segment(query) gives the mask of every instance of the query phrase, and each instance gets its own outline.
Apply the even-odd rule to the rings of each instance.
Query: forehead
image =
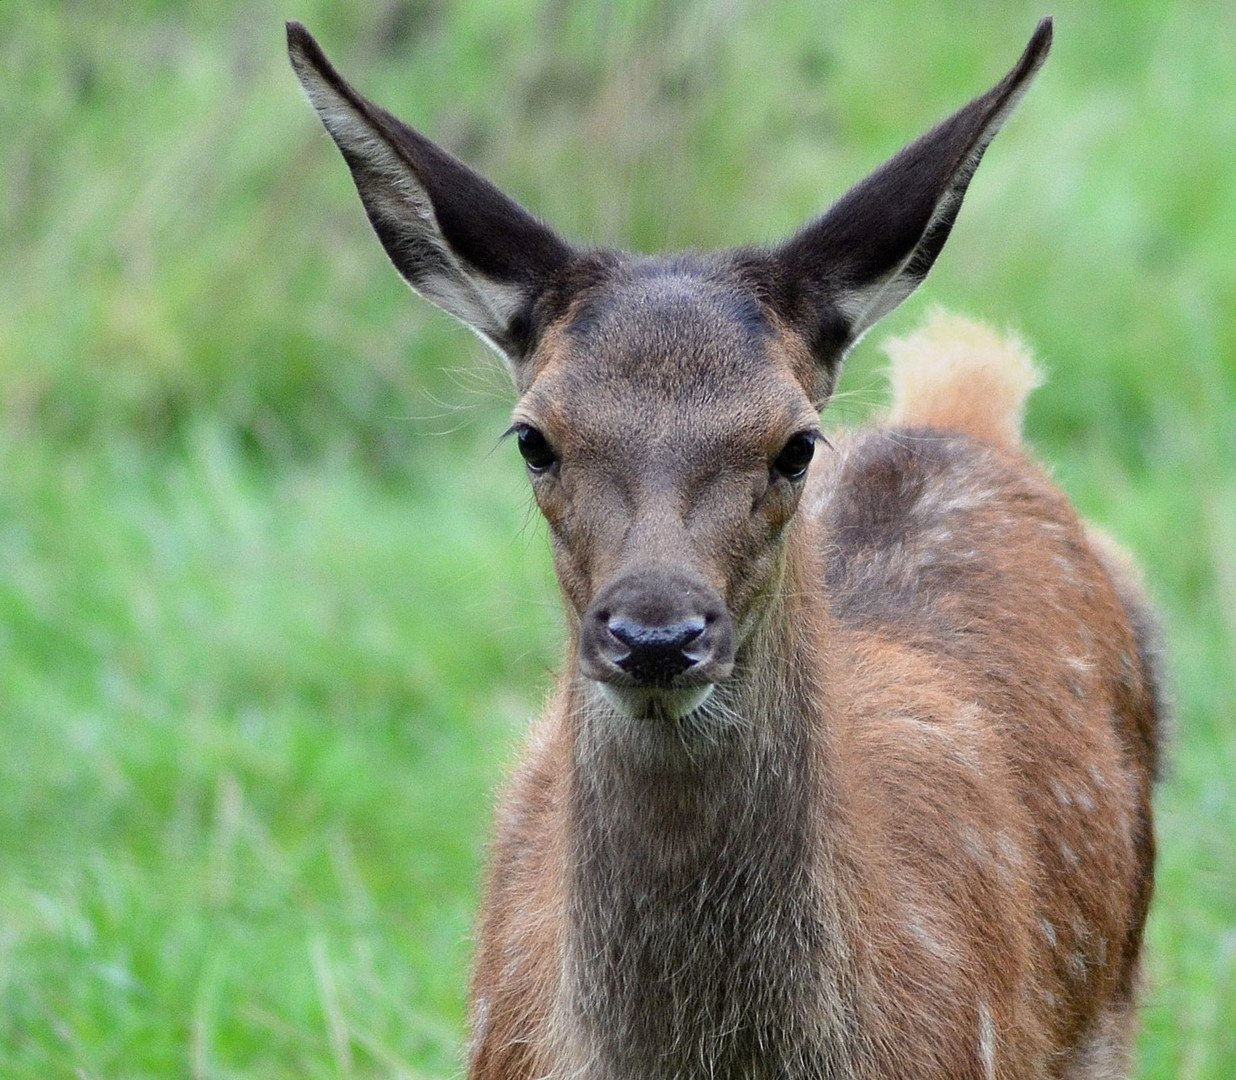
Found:
[[[809,422],[815,415],[793,371],[783,331],[752,290],[706,263],[687,259],[644,259],[623,266],[578,299],[546,347],[539,370],[520,407],[547,420],[585,426],[596,436],[611,430],[629,439],[634,423],[647,439],[688,429],[703,435],[735,434],[749,428],[753,435],[792,423]]]

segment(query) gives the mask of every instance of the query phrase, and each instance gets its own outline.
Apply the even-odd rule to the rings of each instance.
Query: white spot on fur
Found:
[[[974,772],[983,772],[983,764],[980,758],[973,748],[967,744],[961,743],[953,746],[950,751],[952,759]]]
[[[473,1046],[477,1050],[482,1045],[488,1033],[491,1009],[489,999],[484,997],[478,997],[474,1003],[472,1012],[471,1023]]]
[[[1039,918],[1039,924],[1040,928],[1048,942],[1054,949],[1057,944],[1057,933],[1054,924],[1045,918]]]
[[[1015,871],[1021,868],[1023,864],[1023,857],[1020,847],[1014,838],[1007,832],[1002,831],[997,834],[996,841],[996,848],[1007,871]]]
[[[996,1073],[996,1033],[993,1018],[985,1002],[980,1002],[978,1007],[979,1027],[978,1050],[985,1080],[994,1080]]]
[[[940,959],[953,963],[957,960],[955,954],[950,947],[936,937],[928,928],[919,912],[911,910],[906,916],[905,925],[910,934],[924,949]]]
[[[977,862],[988,862],[991,858],[990,850],[984,836],[973,826],[967,825],[961,831],[961,837],[968,855]]]
[[[1065,663],[1075,671],[1082,675],[1088,675],[1093,671],[1095,666],[1092,658],[1088,656],[1078,656],[1066,654],[1061,657]]]

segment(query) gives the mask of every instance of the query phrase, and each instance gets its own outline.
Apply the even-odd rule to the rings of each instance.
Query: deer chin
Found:
[[[657,719],[680,720],[692,713],[706,701],[715,688],[715,683],[683,688],[647,688],[621,687],[598,681],[594,683],[604,699],[608,702],[622,715],[634,719]]]

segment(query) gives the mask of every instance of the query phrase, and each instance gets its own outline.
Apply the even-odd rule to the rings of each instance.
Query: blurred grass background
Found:
[[[284,57],[282,19],[302,18],[363,90],[455,150],[575,240],[650,249],[776,240],[1011,65],[1044,7],[1019,3],[856,4],[822,0],[555,1],[41,2],[0,4],[0,1019],[0,1076],[8,1078],[350,1078],[439,1076],[459,1070],[468,942],[493,788],[550,677],[561,636],[545,546],[513,448],[492,450],[510,400],[503,375],[469,334],[405,292],[369,232],[342,163],[300,94]],[[1031,436],[1083,510],[1137,552],[1165,617],[1180,710],[1173,770],[1159,797],[1160,885],[1151,925],[1140,1077],[1236,1078],[1236,793],[1236,5],[1198,0],[1056,2],[1056,48],[1039,82],[984,161],[952,239],[924,291],[857,350],[830,418],[855,423],[883,398],[878,339],[911,327],[933,301],[1021,329],[1052,376],[1030,410]]]

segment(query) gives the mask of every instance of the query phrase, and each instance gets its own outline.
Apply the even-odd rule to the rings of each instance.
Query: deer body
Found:
[[[613,742],[609,723],[568,670],[505,800],[478,949],[476,1076],[1066,1077],[1123,1075],[1152,865],[1148,787],[1154,767],[1152,660],[1123,606],[1140,603],[1093,551],[1075,514],[1038,468],[1011,448],[934,427],[876,429],[839,440],[803,498],[814,504],[787,544],[785,574],[723,702],[737,722],[716,742],[674,761]],[[1076,1072],[1089,1051],[1110,1070]]]
[[[1092,535],[1020,445],[1020,414],[1036,375],[1022,350],[973,324],[945,317],[898,346],[891,423],[821,444],[816,422],[846,348],[921,281],[943,243],[979,157],[1047,52],[1047,23],[1007,79],[910,147],[782,248],[657,258],[574,251],[459,163],[350,89],[300,27],[288,28],[294,67],[349,164],[371,221],[396,266],[416,288],[472,326],[507,358],[519,395],[513,429],[549,528],[570,631],[564,672],[503,802],[477,944],[470,1075],[478,1080],[735,1078],[1110,1079],[1127,1075],[1139,949],[1152,883],[1151,794],[1159,713],[1153,627],[1131,568],[1113,545]]]

